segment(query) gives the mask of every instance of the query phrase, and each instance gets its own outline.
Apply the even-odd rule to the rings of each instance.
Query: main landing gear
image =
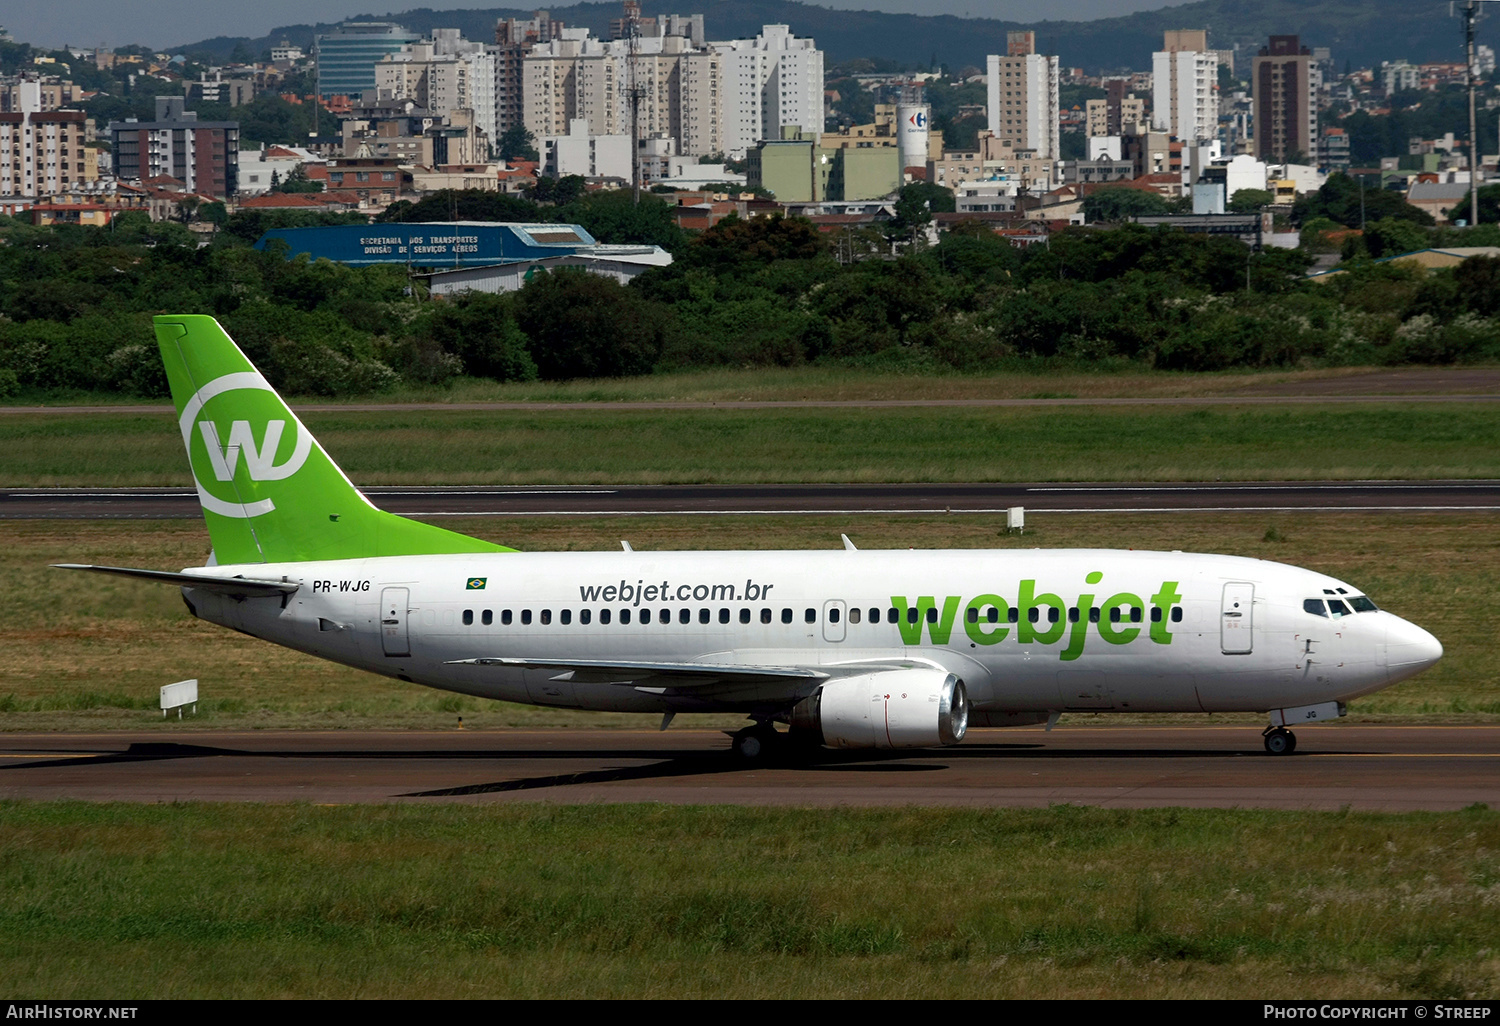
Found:
[[[799,761],[813,757],[820,747],[817,733],[794,727],[786,732],[777,730],[774,721],[764,720],[730,734],[733,751],[737,758],[748,764],[765,764],[778,760]]]
[[[731,734],[733,751],[738,758],[747,763],[764,762],[780,749],[783,739],[772,723],[766,721]]]
[[[1270,726],[1263,731],[1264,747],[1268,753],[1274,755],[1283,755],[1290,754],[1295,751],[1297,742],[1295,734],[1283,727]]]

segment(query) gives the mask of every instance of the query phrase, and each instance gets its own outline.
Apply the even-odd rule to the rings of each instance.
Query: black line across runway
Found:
[[[1221,511],[1500,511],[1500,480],[1325,482],[850,484],[450,487],[372,487],[364,490],[374,504],[392,512],[415,517],[476,516],[523,516],[861,514],[1002,514],[1010,507],[1053,513]],[[0,488],[0,519],[174,519],[200,516],[197,496],[192,488]]]

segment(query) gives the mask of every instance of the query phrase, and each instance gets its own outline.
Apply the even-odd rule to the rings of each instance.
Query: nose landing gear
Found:
[[[1283,727],[1271,726],[1263,730],[1264,746],[1269,755],[1284,755],[1293,753],[1296,748],[1296,737],[1293,732]]]

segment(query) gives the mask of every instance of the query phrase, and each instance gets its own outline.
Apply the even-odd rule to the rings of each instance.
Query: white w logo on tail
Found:
[[[198,424],[217,480],[227,482],[233,479],[241,452],[245,455],[247,473],[253,481],[273,481],[287,479],[303,465],[310,451],[311,437],[305,430],[299,432],[297,446],[287,462],[278,466],[274,461],[286,423],[282,420],[272,420],[267,423],[263,444],[257,448],[250,422],[236,419],[232,424],[227,445],[221,443],[216,424],[206,420]]]

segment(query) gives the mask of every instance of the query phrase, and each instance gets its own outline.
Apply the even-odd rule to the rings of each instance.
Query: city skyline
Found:
[[[394,6],[383,14],[363,0],[265,0],[253,6],[213,2],[118,0],[56,0],[52,4],[17,7],[1,23],[15,40],[51,48],[67,45],[85,47],[139,44],[164,48],[179,46],[218,36],[264,36],[278,26],[338,21],[366,15],[385,18],[417,6]],[[837,9],[957,16],[1020,21],[1034,20],[1036,7],[1021,0],[824,0],[814,6]],[[1047,16],[1054,20],[1090,20],[1182,5],[1168,0],[1060,0],[1048,7]],[[663,2],[646,13],[694,13],[693,4]],[[484,9],[493,5],[454,3],[449,9]],[[437,10],[448,5],[431,4]]]

